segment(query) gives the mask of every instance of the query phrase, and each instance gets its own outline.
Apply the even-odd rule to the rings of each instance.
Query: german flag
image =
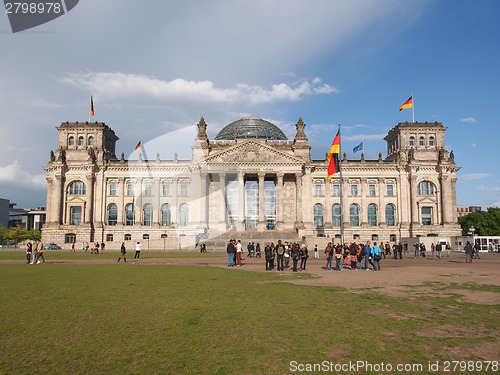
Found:
[[[91,118],[95,115],[94,114],[93,99],[91,95],[90,106],[90,116]]]
[[[399,108],[399,112],[401,112],[402,109],[411,108],[413,108],[413,94],[407,101],[403,103],[403,105]]]
[[[332,176],[340,171],[339,152],[340,154],[340,128],[339,130],[333,141],[333,142],[327,156],[327,159],[329,163],[328,168],[327,176],[329,180],[330,180]]]
[[[133,152],[137,152],[136,151],[140,150],[141,146],[141,142],[140,140]]]

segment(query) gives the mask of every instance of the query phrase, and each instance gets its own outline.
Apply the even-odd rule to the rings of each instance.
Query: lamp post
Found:
[[[469,230],[468,234],[471,235],[472,235],[472,242],[474,246],[475,243],[474,237],[475,229],[472,225],[469,229]]]

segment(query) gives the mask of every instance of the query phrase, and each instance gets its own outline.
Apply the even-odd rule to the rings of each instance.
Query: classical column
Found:
[[[135,215],[135,224],[137,225],[141,225],[142,223],[142,178],[137,178],[134,187],[135,205],[134,209]]]
[[[296,186],[297,190],[296,201],[296,226],[300,228],[303,228],[303,220],[302,209],[303,211],[302,202],[302,173],[297,173],[295,174],[296,178]]]
[[[417,186],[416,182],[417,176],[411,175],[410,178],[410,200],[411,220],[411,224],[418,224],[418,215],[417,194]]]
[[[283,206],[283,185],[284,173],[279,172],[276,176],[277,176],[276,195],[276,217],[277,221],[276,226],[278,230],[282,230],[284,225],[283,218],[284,207]]]
[[[327,228],[332,228],[332,214],[331,193],[331,180],[326,179],[325,182],[325,208],[324,227]]]
[[[156,227],[160,225],[161,218],[160,209],[161,209],[160,205],[161,187],[161,183],[159,178],[154,178],[153,181],[153,186],[152,190],[153,198],[153,223]]]
[[[94,193],[94,181],[95,177],[91,174],[87,175],[86,174],[87,192],[86,190],[87,195],[85,211],[84,217],[84,221],[82,221],[86,224],[92,224],[93,218]]]
[[[359,213],[359,223],[361,227],[365,222],[366,226],[368,223],[368,218],[367,214],[368,210],[367,197],[367,192],[369,191],[367,183],[367,178],[362,178],[361,177],[359,186],[358,193],[361,197],[361,201]]]
[[[265,201],[264,196],[265,192],[264,191],[265,173],[263,172],[259,172],[258,175],[258,190],[259,194],[258,201],[258,230],[261,231],[265,230],[266,226],[265,219]]]
[[[342,214],[342,220],[345,228],[348,224],[350,227],[350,199],[345,199],[350,196],[349,183],[348,179],[347,178],[343,178],[338,184],[342,184],[342,198],[341,202],[342,208],[341,206]]]
[[[379,201],[379,205],[378,214],[377,218],[379,227],[380,225],[385,225],[385,220],[382,219],[385,218],[385,192],[383,188],[383,180],[379,178],[378,180],[377,178],[377,188],[376,193],[378,193]]]
[[[175,177],[172,180],[172,195],[171,216],[171,224],[173,225],[177,225],[178,223],[178,211],[179,213],[178,204],[178,179],[179,178]]]
[[[244,172],[240,171],[239,170],[238,177],[238,224],[240,229],[243,230],[245,229],[245,220],[244,193]]]
[[[224,171],[219,173],[219,182],[221,194],[221,199],[219,203],[220,211],[219,219],[219,223],[220,227],[224,230],[227,228],[226,219],[227,214],[226,201],[226,172]]]
[[[200,170],[200,200],[199,198],[200,206],[200,229],[203,229],[208,227],[207,211],[207,202],[208,198],[207,189],[207,173],[202,173]]]
[[[64,195],[63,192],[63,178],[60,174],[55,176],[54,191],[54,199],[53,203],[54,211],[52,217],[54,223],[58,224],[62,224],[63,220],[62,219],[62,211]]]
[[[48,223],[52,223],[53,219],[52,218],[53,214],[52,203],[52,195],[53,183],[52,179],[47,177],[46,179],[47,183],[47,188],[46,209],[46,222]]]
[[[124,197],[126,193],[125,182],[124,184],[125,180],[122,176],[118,181],[117,192],[119,196],[118,205],[117,224],[122,225],[126,224],[125,223],[125,218],[124,220],[125,212]]]

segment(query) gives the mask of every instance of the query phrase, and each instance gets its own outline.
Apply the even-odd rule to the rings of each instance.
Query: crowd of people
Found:
[[[27,264],[38,264],[42,263],[45,264],[44,251],[44,246],[42,242],[38,240],[34,240],[32,243],[28,241],[27,245],[26,254]]]

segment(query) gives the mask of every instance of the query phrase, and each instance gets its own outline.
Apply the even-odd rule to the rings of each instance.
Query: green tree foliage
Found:
[[[6,239],[12,241],[14,241],[16,244],[22,241],[29,239],[29,234],[28,230],[22,227],[18,226],[16,227],[10,228],[7,234]]]
[[[486,211],[475,212],[463,217],[458,218],[458,221],[461,226],[463,235],[467,236],[469,232],[469,229],[472,225],[475,229],[474,235],[487,236],[500,236],[500,208],[488,208],[488,210]]]
[[[2,240],[7,239],[7,235],[8,231],[6,228],[1,225],[0,226],[0,239]]]
[[[41,240],[41,233],[38,229],[34,228],[29,231],[28,232],[28,239],[31,240]]]

